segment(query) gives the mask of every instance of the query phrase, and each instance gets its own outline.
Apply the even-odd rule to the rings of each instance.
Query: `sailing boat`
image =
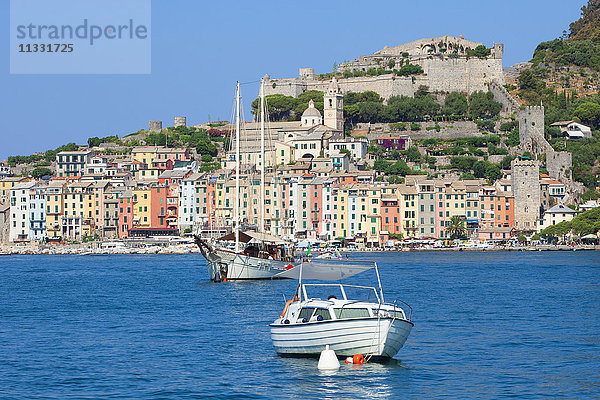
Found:
[[[260,170],[261,174],[260,207],[260,232],[241,232],[240,227],[240,94],[239,81],[236,86],[235,136],[235,194],[233,232],[214,241],[205,240],[195,234],[196,242],[206,260],[210,279],[216,282],[238,280],[248,280],[271,279],[277,274],[292,268],[297,265],[295,248],[292,244],[271,235],[264,233],[265,153],[264,132],[265,120],[264,82],[261,81],[260,97],[261,101],[261,156]],[[228,242],[234,244],[233,248],[223,244]]]

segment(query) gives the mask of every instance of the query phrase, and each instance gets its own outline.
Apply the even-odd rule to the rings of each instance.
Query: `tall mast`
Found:
[[[236,183],[234,216],[235,220],[234,224],[235,230],[235,252],[238,252],[239,244],[239,186],[240,164],[240,91],[239,80],[236,84],[236,153],[235,157],[236,163]]]
[[[265,203],[264,197],[265,193],[265,114],[264,81],[265,80],[261,79],[260,95],[261,101],[261,165],[260,196],[260,232],[264,232],[264,221],[265,215],[264,211]]]

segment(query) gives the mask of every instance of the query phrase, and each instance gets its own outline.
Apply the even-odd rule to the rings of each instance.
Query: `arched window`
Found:
[[[329,106],[332,107],[333,107],[332,99],[329,99]]]

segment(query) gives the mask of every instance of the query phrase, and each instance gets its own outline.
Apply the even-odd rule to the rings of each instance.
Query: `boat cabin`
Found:
[[[247,256],[270,260],[287,262],[291,263],[295,262],[296,256],[296,251],[295,247],[279,238],[267,234],[249,231],[239,233],[239,242],[245,244],[244,250],[241,252]],[[235,232],[232,232],[216,240],[219,242],[235,242]]]
[[[278,322],[282,324],[302,324],[327,321],[332,320],[344,320],[374,318],[392,318],[396,319],[407,320],[406,316],[403,310],[393,304],[383,304],[380,299],[376,289],[372,287],[336,284],[301,284],[299,287],[302,297],[307,300],[297,301],[288,301],[284,310]],[[341,293],[339,299],[334,295],[330,295],[326,300],[318,298],[308,298],[306,291],[307,286],[315,286],[335,288],[339,288]],[[347,299],[346,293],[349,288],[368,290],[371,300],[360,301]],[[297,294],[293,299],[298,299]]]

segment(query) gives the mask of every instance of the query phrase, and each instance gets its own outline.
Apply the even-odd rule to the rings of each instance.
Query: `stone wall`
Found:
[[[545,139],[544,132],[544,110],[543,106],[529,106],[522,110],[518,113],[519,131],[520,142],[522,150],[530,152],[537,155],[547,151],[552,148]]]
[[[149,131],[154,132],[160,132],[162,129],[162,121],[149,121]]]
[[[181,126],[185,127],[186,125],[186,117],[175,117],[174,120],[174,127],[178,127]]]
[[[504,83],[504,77],[502,67],[502,59],[489,58],[485,59],[473,58],[468,59],[464,58],[446,58],[442,59],[435,57],[432,59],[427,59],[422,61],[422,66],[426,76],[416,76],[423,83],[417,83],[429,86],[431,91],[464,92],[470,94],[475,91],[487,91],[489,82],[496,81]]]
[[[514,159],[511,164],[511,169],[512,189],[515,199],[515,228],[518,230],[531,231],[536,229],[536,222],[540,215],[540,209],[541,199],[539,179],[539,163],[534,160],[524,160]]]
[[[413,78],[409,77],[400,77],[389,74],[380,76],[368,77],[361,77],[340,79],[338,83],[343,93],[352,92],[374,91],[385,99],[395,95],[413,96],[415,91],[419,84],[415,84]],[[265,78],[265,95],[280,94],[295,97],[307,91],[314,90],[326,92],[330,81],[315,80],[298,78],[284,79],[271,79],[267,75]]]
[[[546,166],[548,173],[551,177],[563,182],[571,181],[572,177],[572,154],[568,152],[557,152],[553,150],[546,153]]]
[[[565,182],[572,180],[571,166],[572,168],[572,157],[571,153],[565,152],[556,152],[545,138],[544,127],[544,106],[529,106],[522,110],[518,114],[519,125],[520,147],[520,151],[528,151],[535,155],[545,154],[546,158],[546,166],[548,173],[552,178]]]
[[[441,128],[440,132],[433,130],[427,130],[428,127],[432,128],[437,124],[434,122],[423,122],[419,123],[421,128],[419,131],[410,131],[410,122],[406,123],[407,128],[403,131],[391,131],[389,123],[359,123],[355,126],[355,130],[372,140],[378,137],[385,136],[392,136],[407,135],[414,139],[440,138],[441,139],[453,139],[467,137],[476,137],[482,135],[475,122],[469,121],[456,121],[449,123],[439,122]]]
[[[360,56],[356,59],[341,64],[337,67],[340,72],[357,70],[365,72],[372,68],[390,68],[389,63],[393,61],[394,67],[398,68],[406,62],[421,66],[424,72],[423,76],[416,76],[415,79],[428,86],[434,91],[454,91],[470,93],[479,90],[487,90],[487,84],[495,80],[502,84],[504,83],[504,75],[502,65],[503,52],[504,48],[502,44],[495,44],[487,57],[482,58],[468,56],[469,50],[483,44],[467,40],[463,37],[442,36],[435,38],[426,38],[392,47],[386,47],[372,54]]]
[[[434,92],[460,92],[469,93],[488,90],[488,84],[493,80],[504,82],[502,71],[502,60],[495,59],[483,60],[473,58],[468,60],[464,59],[429,59],[424,61],[426,74],[407,77],[396,76],[392,74],[360,77],[340,78],[338,82],[343,93],[354,92],[374,91],[386,100],[392,96],[402,95],[412,97],[420,85],[427,86]],[[280,94],[295,97],[306,91],[313,90],[325,92],[330,81],[314,79],[314,75],[301,71],[299,78],[272,79],[266,74],[265,79],[265,95]]]
[[[516,112],[520,109],[520,105],[514,98],[506,89],[503,85],[500,84],[496,81],[491,81],[488,86],[488,90],[494,95],[494,99],[502,104],[503,106],[502,112],[506,115],[509,115]]]

